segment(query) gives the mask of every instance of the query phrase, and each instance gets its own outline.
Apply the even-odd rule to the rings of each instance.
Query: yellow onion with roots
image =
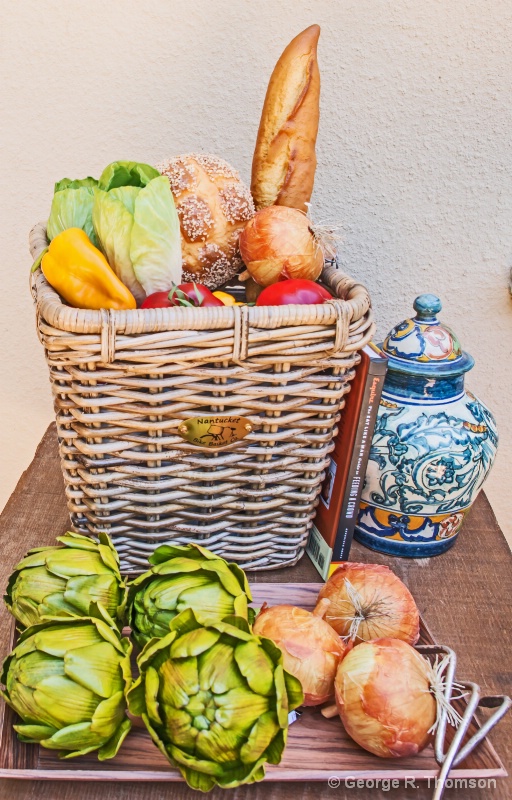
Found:
[[[415,755],[426,746],[436,725],[438,703],[435,698],[442,697],[439,680],[433,666],[410,645],[399,639],[385,638],[359,644],[350,651],[339,666],[335,680],[335,693],[337,709],[346,731],[361,747],[378,756],[395,758]]]
[[[304,693],[304,705],[314,706],[325,702],[334,696],[334,680],[338,666],[349,648],[322,617],[328,603],[322,605],[313,613],[298,607],[287,605],[280,605],[262,608],[253,625],[254,634],[271,639],[283,652],[283,668],[300,680]]]

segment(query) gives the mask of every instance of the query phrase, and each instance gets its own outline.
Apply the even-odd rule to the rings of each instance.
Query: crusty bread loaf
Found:
[[[251,189],[257,210],[273,204],[294,207],[305,212],[312,193],[316,163],[315,146],[318,128],[319,116],[320,77],[317,59],[317,44],[320,33],[319,25],[312,25],[293,39],[283,52],[271,76],[264,103],[253,160]]]
[[[221,158],[203,153],[177,156],[158,166],[159,171],[168,177],[180,221],[182,245],[183,282],[196,281],[213,290],[218,288],[240,271],[242,264],[238,244],[240,231],[254,214],[254,206],[249,188],[241,181],[239,173]]]

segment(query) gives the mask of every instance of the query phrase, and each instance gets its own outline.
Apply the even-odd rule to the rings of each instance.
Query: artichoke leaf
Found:
[[[38,743],[53,736],[57,729],[53,727],[33,724],[20,724],[16,725],[13,725],[14,730],[18,733],[18,737],[22,742],[29,743]]]
[[[235,659],[233,649],[230,645],[219,642],[212,647],[207,651],[201,654],[198,660],[199,672],[199,684],[202,691],[211,691],[215,694],[223,694],[229,690],[241,686],[242,680]]]
[[[45,566],[47,553],[48,554],[57,550],[60,548],[54,546],[42,548],[28,551],[26,555],[16,566],[14,570],[14,574],[18,573],[27,568],[32,569],[38,567]]]
[[[168,747],[166,746],[153,726],[153,724],[148,718],[147,714],[143,713],[142,718],[147,729],[153,741],[164,756],[168,761],[170,757],[168,751]]]
[[[234,598],[233,609],[235,616],[241,617],[245,620],[248,620],[249,616],[248,599],[245,593],[243,593],[238,596]]]
[[[194,751],[199,732],[192,724],[193,720],[190,714],[186,711],[182,709],[178,709],[168,706],[164,708],[166,731],[172,743],[177,746]]]
[[[79,576],[86,576],[105,573],[110,574],[111,570],[104,564],[98,553],[74,548],[72,552],[69,548],[60,548],[46,557],[46,563],[49,570],[54,574],[63,578],[67,578]]]
[[[124,656],[124,650],[119,633],[112,619],[101,604],[91,600],[91,613],[95,616],[90,618],[89,622],[92,622],[97,629],[98,633],[102,636],[103,640],[108,641],[120,653]]]
[[[58,727],[67,726],[80,722],[91,719],[98,704],[100,698],[89,690],[66,677],[55,675],[43,680],[33,692],[34,701],[38,709],[43,709],[49,717],[56,721]]]
[[[13,676],[25,686],[36,689],[42,680],[53,675],[65,676],[64,664],[61,658],[53,657],[41,652],[35,651],[18,660],[13,666]]]
[[[39,605],[38,610],[39,618],[72,617],[76,618],[80,617],[80,610],[77,606],[67,602],[64,593],[60,592],[55,594],[47,595],[43,602]],[[90,610],[87,608],[85,614]]]
[[[270,710],[257,720],[250,732],[247,742],[243,744],[240,750],[240,758],[243,763],[250,764],[255,762],[263,756],[267,748],[280,730],[275,713]]]
[[[289,712],[299,707],[304,701],[304,694],[300,680],[285,670],[283,671],[288,699],[288,704]]]
[[[125,717],[126,704],[123,691],[120,691],[99,703],[92,717],[91,724],[91,730],[97,734],[104,741],[111,738]]]
[[[201,568],[206,572],[210,572],[215,574],[227,592],[234,597],[235,597],[243,593],[243,590],[240,586],[239,582],[230,570],[228,564],[223,560],[211,560],[203,563]]]
[[[68,582],[64,594],[64,598],[67,602],[86,615],[90,613],[91,600],[102,604],[111,617],[116,614],[119,598],[118,585],[118,580],[114,574],[110,573],[108,574],[94,574],[72,578]]]
[[[124,719],[112,737],[102,746],[98,752],[98,760],[103,761],[115,757],[119,750],[124,740],[128,734],[131,728],[131,723],[129,719]]]
[[[177,574],[181,576],[182,574],[191,573],[203,570],[204,564],[186,556],[175,556],[172,560],[165,562],[160,562],[154,566],[151,572],[152,574],[161,575],[172,575]],[[211,579],[206,578],[207,581]]]
[[[147,602],[146,598],[148,598],[159,608],[170,610],[174,610],[177,606],[180,596],[184,591],[192,589],[193,590],[203,586],[207,587],[211,585],[211,581],[207,576],[194,574],[185,574],[177,576],[169,577],[160,576],[152,581],[146,589],[145,594],[145,604],[147,607]]]
[[[225,591],[219,583],[210,581],[205,586],[198,588],[194,588],[181,592],[177,606],[177,611],[180,612],[192,607],[196,613],[196,618],[204,624],[213,623],[233,612],[234,597]]]
[[[167,751],[174,762],[178,765],[182,765],[190,769],[195,770],[205,775],[209,775],[218,779],[222,777],[224,770],[223,765],[217,763],[206,759],[200,759],[182,750],[178,746],[171,745]]]
[[[119,564],[117,558],[117,554],[109,542],[109,545],[103,544],[98,545],[98,551],[101,558],[106,567],[112,571],[120,579],[120,575]]]
[[[91,726],[91,722],[81,722],[66,726],[55,732],[50,738],[41,741],[41,744],[48,749],[57,750],[82,751],[86,750],[89,752],[95,749],[102,744],[102,737],[92,730]]]
[[[51,574],[44,565],[22,570],[19,574],[12,590],[13,598],[22,597],[26,597],[38,603],[43,602],[46,596],[64,590],[66,586],[66,581],[55,574]]]
[[[228,566],[237,579],[239,584],[247,596],[249,603],[253,600],[249,584],[247,577],[245,573],[237,564],[232,563]]]
[[[12,606],[5,601],[12,613],[16,612],[16,619],[27,628],[41,622],[41,621],[38,609],[39,608],[38,604],[26,597],[17,597]]]
[[[34,697],[34,691],[17,682],[10,687],[9,696],[4,695],[8,703],[22,719],[25,723],[42,724],[54,728],[60,728],[60,722],[45,708],[39,707]]]
[[[265,776],[265,757],[263,757],[253,764],[240,764],[239,766],[225,770],[222,776],[218,781],[218,785],[223,788],[234,788],[242,784],[250,784],[262,780]]]
[[[222,695],[214,696],[217,707],[215,714],[215,720],[225,728],[247,736],[255,721],[269,710],[269,699],[251,692],[244,687],[237,687]]]
[[[227,763],[240,763],[239,751],[241,746],[245,740],[243,735],[233,730],[226,729],[217,723],[213,723],[208,730],[200,731],[197,736],[196,745],[196,754],[220,764]]]
[[[245,621],[239,621],[240,619],[238,616],[231,624],[229,616],[225,620],[215,623],[214,627],[220,632],[224,634],[229,635],[232,639],[239,640],[246,642],[251,640],[253,638],[253,634],[249,632],[248,626]]]
[[[200,791],[205,793],[210,791],[216,784],[216,780],[196,770],[181,766],[180,767],[180,771],[187,783],[189,787],[195,790]]]
[[[286,729],[288,726],[288,715],[289,711],[288,698],[284,676],[284,671],[282,665],[278,665],[275,669],[274,674],[276,693],[276,707],[278,720],[281,728]]]
[[[162,679],[159,697],[163,704],[168,704],[176,708],[184,708],[188,703],[190,698],[199,691],[199,680],[197,659],[192,657],[175,660],[167,660],[160,666],[160,674]]]
[[[175,640],[177,636],[177,632],[173,630],[160,639],[152,639],[146,644],[137,658],[137,663],[140,671],[143,672],[148,664],[156,654],[162,653],[165,657],[165,651]]]
[[[93,539],[87,536],[70,531],[68,531],[60,537],[57,537],[57,541],[64,545],[75,549],[88,550],[94,552],[96,552],[98,548],[97,542]],[[100,539],[103,534],[100,534]]]
[[[252,691],[260,695],[271,696],[274,692],[274,666],[271,659],[256,639],[253,639],[238,645],[235,649],[234,656],[240,670]]]
[[[89,624],[89,620],[80,620],[73,625],[55,624],[51,628],[47,627],[47,622],[37,627],[41,628],[34,634],[33,639],[34,640],[32,649],[36,648],[50,655],[61,657],[71,649],[89,646],[101,642],[102,638],[96,628]]]
[[[193,656],[197,656],[211,648],[219,639],[221,634],[218,631],[211,628],[197,628],[180,636],[171,644],[170,653],[172,658],[180,658]]]
[[[156,725],[162,725],[162,719],[160,715],[158,698],[159,692],[160,681],[158,672],[151,666],[149,666],[145,674],[145,703],[147,714],[152,723]]]
[[[178,558],[182,556],[186,558],[199,560],[208,559],[218,559],[217,555],[195,543],[190,543],[186,545],[159,545],[148,559],[152,565],[156,565],[174,558]]]
[[[288,727],[284,729],[280,729],[269,745],[266,751],[266,761],[271,764],[276,765],[280,763],[287,740]]]
[[[64,656],[64,669],[66,675],[85,688],[104,698],[108,698],[123,689],[124,683],[120,666],[120,660],[118,652],[109,642],[104,641],[97,644],[68,651]]]
[[[145,710],[145,689],[141,677],[138,677],[132,684],[127,693],[127,697],[128,709],[132,715],[141,717]]]

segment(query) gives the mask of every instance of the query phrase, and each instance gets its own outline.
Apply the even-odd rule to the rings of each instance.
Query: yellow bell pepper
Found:
[[[69,228],[57,235],[51,242],[41,261],[41,269],[49,284],[72,306],[84,309],[136,309],[136,301],[133,295],[112,270],[103,254],[92,244],[84,231],[78,228]]]
[[[226,306],[230,306],[239,304],[234,296],[228,293],[221,291],[214,291],[213,294],[216,297]]]

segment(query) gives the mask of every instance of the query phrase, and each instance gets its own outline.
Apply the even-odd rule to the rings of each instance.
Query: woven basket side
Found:
[[[73,527],[84,534],[96,535],[104,529],[114,538],[124,572],[144,571],[149,555],[159,543],[196,541],[248,569],[267,569],[295,564],[304,551],[344,402],[362,346],[370,340],[374,328],[366,289],[335,270],[326,269],[323,278],[332,291],[350,298],[312,307],[196,309],[163,309],[167,315],[132,312],[88,312],[67,308],[39,272],[33,275],[32,290],[36,304],[38,333],[44,347],[52,385],[66,495]],[[198,447],[183,440],[178,429],[185,419],[215,415],[247,418],[252,430],[244,439],[226,447]],[[44,243],[40,229],[37,248]]]

